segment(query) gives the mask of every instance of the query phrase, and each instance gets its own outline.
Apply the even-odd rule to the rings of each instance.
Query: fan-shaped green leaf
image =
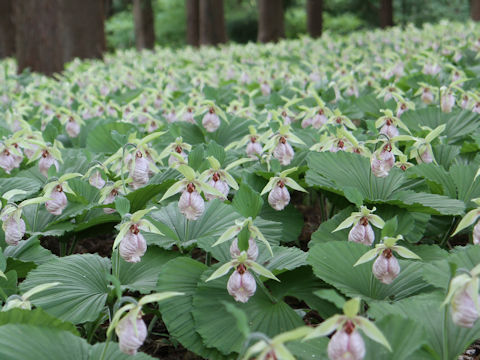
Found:
[[[72,334],[71,332],[40,326],[36,326],[24,324],[7,324],[0,327],[0,358],[6,360],[89,360],[89,346],[85,340]]]
[[[457,326],[452,322],[448,307],[441,308],[441,304],[444,299],[445,295],[441,293],[431,293],[410,297],[391,304],[387,302],[370,302],[369,314],[375,318],[381,318],[390,314],[397,315],[414,320],[424,328],[427,342],[427,347],[431,357],[435,359],[456,359],[474,341],[480,337],[480,322],[476,322],[473,328],[464,328]],[[447,343],[443,343],[446,339]]]
[[[407,319],[397,315],[387,315],[380,320],[374,323],[380,329],[387,339],[392,348],[391,352],[382,345],[364,336],[363,337],[366,343],[366,350],[367,348],[366,358],[370,359],[387,360],[402,360],[409,359],[410,355],[420,348],[426,341],[425,329],[412,319]]]
[[[201,275],[207,268],[205,265],[190,258],[182,257],[171,260],[166,263],[160,272],[157,291],[159,292],[170,291],[178,291],[184,293],[184,296],[169,299],[159,302],[159,308],[162,314],[162,318],[165,323],[170,334],[174,337],[186,348],[206,358],[214,360],[222,360],[225,358],[215,349],[206,347],[196,329],[192,313],[192,307],[193,297],[199,280]]]
[[[62,321],[50,315],[43,310],[39,308],[31,310],[27,310],[15,308],[5,312],[0,312],[0,326],[11,324],[25,324],[54,329],[67,331],[78,336],[79,334],[75,326],[71,323]]]
[[[110,270],[110,261],[93,254],[75,255],[62,258],[58,258],[43,264],[31,271],[20,287],[23,293],[38,285],[59,281],[59,285],[32,296],[31,301],[34,305],[41,308],[62,320],[66,320],[76,324],[95,320],[104,307],[108,291],[107,275]]]
[[[264,333],[270,337],[303,325],[301,318],[286,303],[279,299],[275,304],[259,287],[254,296],[246,303],[238,303],[228,294],[226,284],[229,276],[224,277],[208,282],[204,282],[211,274],[214,269],[208,269],[202,275],[193,299],[193,316],[199,333],[207,346],[215,347],[227,355],[233,352],[240,352],[245,339],[239,331],[232,325],[237,320],[223,307],[223,302],[233,303],[247,314],[251,331]],[[212,314],[215,314],[216,321],[212,321]]]
[[[133,291],[138,291],[143,294],[152,292],[156,287],[161,267],[167,262],[173,258],[177,257],[180,253],[163,250],[153,245],[148,247],[147,251],[139,263],[129,263],[120,258],[120,271],[119,276],[121,285]],[[116,261],[116,256],[113,259],[114,268]]]
[[[122,122],[113,122],[111,123],[106,123],[98,125],[89,132],[87,139],[87,149],[93,152],[97,153],[101,152],[108,153],[113,153],[119,149],[123,144],[119,143],[111,136],[111,132],[115,131],[123,135],[128,134],[136,130],[135,126],[131,124]]]
[[[351,297],[359,296],[366,299],[390,300],[398,300],[413,295],[429,287],[424,281],[420,270],[422,266],[421,262],[416,262],[401,260],[399,261],[401,269],[399,276],[389,285],[382,284],[372,275],[372,269],[373,261],[354,267],[353,266],[359,258],[367,252],[370,248],[361,244],[350,242],[328,242],[315,245],[309,252],[308,263],[312,265],[315,275],[332,285],[345,294]]]

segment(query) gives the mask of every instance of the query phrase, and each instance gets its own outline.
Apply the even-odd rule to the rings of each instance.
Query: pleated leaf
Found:
[[[104,307],[108,291],[107,275],[110,271],[110,261],[97,255],[90,254],[74,255],[55,259],[39,266],[30,272],[20,287],[22,293],[27,291],[36,286],[46,283],[59,282],[59,285],[32,296],[31,301],[34,305],[59,318],[77,324],[95,320]]]

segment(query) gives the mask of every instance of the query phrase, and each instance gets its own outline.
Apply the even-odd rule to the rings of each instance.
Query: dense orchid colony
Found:
[[[204,359],[455,359],[480,337],[480,156],[480,26],[443,22],[437,25],[355,33],[345,37],[325,33],[320,40],[305,39],[262,45],[229,45],[218,48],[159,49],[154,52],[125,51],[105,56],[104,61],[72,61],[64,72],[51,78],[31,73],[17,74],[13,60],[3,61],[0,76],[0,194],[1,198],[0,267],[0,359],[29,358],[19,353],[71,354],[71,359],[147,359],[162,344],[180,345]]]

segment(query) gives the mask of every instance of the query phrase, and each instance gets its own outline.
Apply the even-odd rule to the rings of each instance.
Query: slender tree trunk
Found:
[[[323,0],[307,0],[307,10],[306,8],[307,16],[307,27],[309,35],[313,38],[317,38],[321,36],[322,32],[323,20],[322,16],[323,14]]]
[[[258,41],[264,43],[273,41],[276,42],[281,38],[285,37],[284,19],[283,2],[280,0],[259,0],[259,12]]]
[[[194,46],[199,46],[199,0],[186,0],[186,6],[187,28],[187,44]]]
[[[133,11],[135,27],[135,38],[136,46],[137,50],[148,49],[153,49],[155,44],[154,17],[153,11],[152,4],[151,0],[133,0]]]
[[[63,56],[65,62],[69,61],[76,57],[81,58],[101,58],[106,49],[106,42],[104,29],[105,7],[104,1],[98,0],[60,0],[61,8],[60,6],[63,43]]]
[[[199,41],[201,45],[216,45],[227,41],[226,27],[225,24],[223,0],[200,0],[199,5]]]
[[[13,18],[13,0],[0,0],[0,58],[12,56],[15,54],[15,26]]]
[[[63,70],[63,55],[61,43],[59,22],[60,18],[58,10],[59,4],[61,0],[16,0],[14,3],[14,9],[16,28],[16,54],[18,65],[18,70],[20,74],[26,68],[49,75]]]
[[[471,0],[471,18],[475,21],[480,21],[480,0]]]
[[[393,26],[393,0],[380,0],[380,24],[381,28],[385,28],[391,26]]]

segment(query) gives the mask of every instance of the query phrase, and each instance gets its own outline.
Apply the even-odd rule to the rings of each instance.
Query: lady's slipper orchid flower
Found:
[[[467,328],[472,328],[474,324],[480,316],[479,276],[480,274],[480,265],[476,265],[470,272],[461,274],[456,276],[451,280],[449,290],[445,300],[442,305],[444,306],[450,303],[451,309],[452,320],[456,325]]]
[[[297,191],[308,192],[301,187],[298,183],[291,178],[286,176],[294,172],[298,169],[295,166],[294,168],[288,169],[282,172],[276,177],[272,177],[262,191],[260,195],[263,195],[269,191],[268,200],[269,204],[277,211],[283,210],[290,202],[290,195],[286,187],[287,186]]]
[[[168,189],[160,201],[160,202],[180,192],[182,192],[178,205],[181,213],[189,220],[197,220],[203,213],[205,206],[204,201],[200,194],[201,192],[215,196],[224,200],[225,195],[208,184],[201,181],[197,173],[193,169],[186,165],[179,165],[177,170],[183,174],[185,178],[179,181]]]
[[[48,212],[54,215],[61,215],[63,211],[66,207],[68,203],[66,193],[74,194],[73,190],[69,187],[67,181],[73,178],[82,176],[82,174],[76,173],[67,173],[59,178],[58,180],[50,182],[44,187],[44,196],[49,199],[45,202],[45,206]]]
[[[107,330],[107,343],[110,339],[114,329],[119,341],[119,347],[122,352],[129,355],[135,355],[147,337],[147,328],[142,318],[142,306],[143,306],[149,303],[154,303],[168,299],[175,296],[185,295],[179,292],[164,292],[162,293],[156,293],[144,296],[137,302],[127,304],[119,308],[116,312]],[[121,298],[132,302],[131,298],[125,298]]]
[[[113,246],[114,251],[118,245],[120,255],[125,261],[134,263],[139,262],[146,251],[147,247],[146,241],[140,231],[147,231],[162,235],[162,233],[149,221],[143,217],[154,208],[150,208],[135,212],[131,215],[127,214],[123,221],[119,226],[119,232],[115,239]]]
[[[365,335],[384,346],[390,351],[392,351],[391,347],[388,341],[379,329],[368,319],[358,315],[360,308],[360,298],[355,298],[346,302],[343,308],[345,315],[335,315],[323,322],[306,336],[303,340],[307,340],[328,335],[336,330],[336,332],[330,340],[327,350],[328,354],[330,360],[341,360],[345,359],[358,360],[363,359],[366,353],[365,346],[363,339],[356,329],[361,330]]]
[[[350,231],[348,236],[348,240],[359,243],[369,246],[374,242],[375,236],[372,228],[370,223],[376,227],[382,229],[385,224],[383,220],[377,215],[372,214],[376,209],[375,207],[371,210],[362,205],[359,212],[354,212],[337,227],[333,232],[348,228],[353,225]]]
[[[396,245],[397,241],[404,238],[399,234],[396,238],[390,237],[384,237],[383,243],[376,245],[374,249],[370,250],[360,257],[358,261],[353,265],[356,266],[362,264],[377,258],[373,265],[372,271],[376,278],[385,284],[390,284],[400,274],[400,266],[392,251],[394,251],[404,258],[420,260],[421,258],[413,252],[402,246]]]
[[[35,198],[29,199],[23,201],[19,204],[9,203],[4,207],[0,213],[0,218],[2,221],[2,226],[5,236],[5,242],[9,245],[16,246],[24,236],[26,231],[26,226],[24,221],[22,218],[22,209],[28,205],[43,203],[49,199],[46,197],[39,197]],[[21,190],[11,190],[3,195],[3,198],[8,201],[16,196],[25,194],[25,192]]]

